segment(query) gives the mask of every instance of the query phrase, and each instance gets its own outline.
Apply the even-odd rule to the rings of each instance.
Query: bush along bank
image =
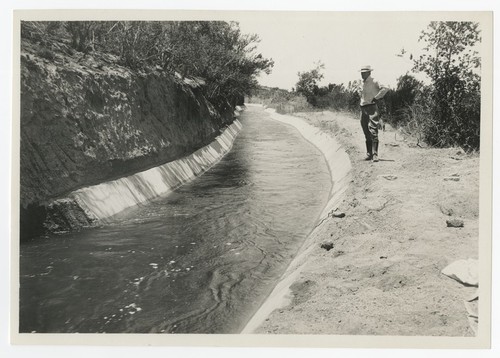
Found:
[[[61,231],[91,225],[94,220],[77,200],[64,200],[72,191],[125,177],[186,157],[210,144],[223,135],[234,120],[234,108],[242,101],[244,88],[235,89],[217,82],[218,93],[214,94],[213,83],[195,73],[184,73],[153,63],[128,63],[123,54],[103,51],[96,44],[93,49],[76,47],[69,34],[60,32],[71,27],[66,23],[60,23],[54,31],[52,23],[23,23],[21,53],[21,79],[20,218],[21,239],[51,231]],[[46,222],[49,216],[54,216],[54,211],[72,213],[61,217],[57,224]],[[143,22],[130,27],[135,30],[149,30]],[[250,79],[259,71],[252,69]],[[195,30],[184,29],[185,34]],[[249,53],[240,53],[243,59]]]

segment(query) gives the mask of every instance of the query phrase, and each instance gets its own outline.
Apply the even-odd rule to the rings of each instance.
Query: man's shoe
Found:
[[[373,162],[378,162],[379,161],[378,156],[377,154],[374,154],[372,160],[373,158]]]
[[[373,156],[372,154],[368,153],[367,154],[364,160],[368,161],[372,160]]]

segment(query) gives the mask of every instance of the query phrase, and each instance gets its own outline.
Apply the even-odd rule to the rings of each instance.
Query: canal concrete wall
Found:
[[[201,89],[205,84],[201,78],[185,78],[177,74],[168,73],[159,68],[135,70],[120,65],[119,58],[110,54],[95,52],[88,54],[72,51],[63,43],[55,42],[50,49],[43,44],[23,38],[21,44],[20,67],[20,169],[20,225],[22,237],[36,235],[46,230],[66,230],[77,224],[86,214],[71,200],[64,202],[65,198],[74,197],[73,192],[105,182],[116,180],[183,158],[212,143],[234,119],[234,103],[216,107],[203,95]],[[47,216],[55,200],[73,212],[74,218],[66,223],[62,217],[58,225],[47,224]]]
[[[299,250],[297,255],[292,261],[273,290],[248,323],[241,333],[252,333],[275,309],[286,306],[290,301],[292,295],[290,287],[298,278],[310,252],[314,247],[315,239],[320,234],[323,224],[332,211],[336,209],[342,201],[351,181],[351,173],[352,165],[348,154],[334,137],[324,132],[300,118],[289,115],[278,114],[274,109],[268,108],[265,111],[270,114],[271,118],[296,128],[302,135],[305,139],[318,148],[324,156],[330,172],[332,186],[327,204],[321,214],[316,225]],[[247,104],[247,106],[262,106],[257,104]]]
[[[176,188],[192,180],[206,171],[222,159],[225,154],[229,152],[237,135],[242,127],[240,121],[236,120],[227,127],[213,142],[189,155],[174,161],[128,176],[96,185],[82,188],[72,192],[63,198],[52,201],[47,205],[47,214],[46,225],[52,228],[52,231],[65,230],[72,227],[87,226],[97,223],[107,223],[110,218],[124,210],[167,194]]]

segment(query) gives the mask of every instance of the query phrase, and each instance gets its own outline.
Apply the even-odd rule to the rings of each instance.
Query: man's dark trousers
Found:
[[[378,138],[379,118],[380,118],[379,113],[378,107],[375,103],[367,105],[361,107],[361,124],[365,137],[365,139],[367,154],[371,156],[374,155],[378,155],[378,146],[379,142]]]

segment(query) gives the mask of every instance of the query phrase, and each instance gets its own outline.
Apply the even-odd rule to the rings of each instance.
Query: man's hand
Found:
[[[378,124],[378,128],[379,130],[383,130],[385,133],[385,125],[384,121],[380,118]]]

